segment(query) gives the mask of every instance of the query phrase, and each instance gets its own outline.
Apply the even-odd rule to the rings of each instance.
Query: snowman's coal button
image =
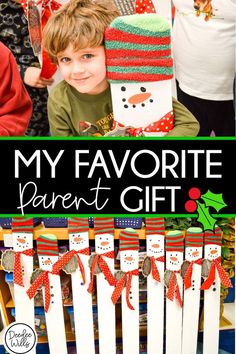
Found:
[[[214,291],[216,291],[216,288],[211,289]]]

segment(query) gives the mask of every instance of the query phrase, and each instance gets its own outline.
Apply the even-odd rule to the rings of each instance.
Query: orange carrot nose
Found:
[[[81,237],[75,237],[74,240],[75,242],[79,242],[83,240],[82,239]]]
[[[18,242],[23,244],[27,242],[26,241],[25,239],[18,238],[17,240]]]
[[[155,248],[159,248],[160,247],[159,244],[153,244],[152,247]]]
[[[179,259],[176,257],[171,257],[169,258],[173,261],[177,261]]]
[[[133,257],[125,257],[125,260],[128,261],[132,261],[133,259]]]
[[[105,241],[101,242],[102,247],[103,246],[105,246],[109,245],[109,242],[108,241]]]
[[[143,93],[136,94],[132,96],[128,99],[128,102],[131,104],[138,104],[143,102],[148,99],[151,95],[151,93],[145,93],[147,92]]]
[[[217,250],[211,250],[210,253],[211,254],[213,255],[217,253]]]
[[[192,255],[195,256],[199,255],[199,252],[198,251],[194,251],[193,253],[192,251]]]
[[[50,259],[49,260],[45,260],[44,263],[46,265],[50,265],[52,263]]]

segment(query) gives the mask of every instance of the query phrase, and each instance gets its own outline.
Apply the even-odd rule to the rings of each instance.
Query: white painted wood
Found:
[[[155,263],[159,272],[161,282],[157,282],[152,276],[152,274],[149,275],[147,279],[147,320],[148,318],[147,340],[148,354],[163,354],[163,344],[164,322],[164,284],[163,280],[164,276],[164,262],[155,261]],[[147,248],[147,256],[156,258],[164,256],[164,235],[146,235]]]
[[[60,277],[61,276],[49,273],[50,291],[51,294],[49,310],[45,313],[48,341],[50,352],[50,354],[67,354],[67,350],[65,330],[64,319],[62,298]],[[39,256],[39,264],[41,269],[47,271],[52,271],[52,268],[58,259],[58,256]],[[45,302],[45,289],[43,286],[43,292],[44,304]],[[56,238],[56,235],[51,235],[45,234],[43,236],[47,236]]]
[[[92,301],[92,295],[87,291],[90,281],[89,255],[79,254],[79,256],[84,267],[86,283],[83,283],[83,280],[79,266],[76,271],[71,274],[72,280],[73,301],[74,315],[75,332],[77,353],[80,354],[95,353],[94,338],[93,320]],[[74,250],[78,251],[89,247],[89,241],[88,232],[79,233],[69,233],[70,246],[70,250]]]
[[[123,354],[139,354],[139,277],[134,275],[133,274],[131,285],[129,297],[130,302],[134,309],[133,311],[128,307],[126,299],[126,288],[123,289],[121,298],[122,304],[122,332],[123,350]],[[124,272],[132,271],[133,270],[138,269],[138,251],[130,250],[120,251],[120,260],[121,270]],[[127,264],[126,257],[133,257],[132,265]]]
[[[34,310],[34,299],[29,299],[29,298],[26,292],[30,285],[30,281],[31,275],[33,271],[33,256],[29,256],[21,254],[20,257],[21,261],[22,273],[24,287],[14,283],[14,295],[15,309],[16,317],[15,315],[16,322],[26,323],[31,327],[35,329],[35,325],[34,323],[35,319]],[[13,240],[13,250],[16,252],[24,251],[33,248],[33,234],[24,232],[14,232],[14,229],[12,234]],[[35,348],[28,353],[33,354],[37,352]]]
[[[99,339],[99,354],[116,354],[116,339],[115,316],[115,307],[111,299],[114,287],[109,285],[102,272],[96,276],[97,290],[98,321]],[[95,246],[97,254],[102,254],[107,252],[114,251],[114,236],[110,234],[99,234],[95,236]],[[112,274],[114,275],[114,259],[109,258],[104,256],[104,260],[105,260]],[[103,242],[109,242],[103,247]]]
[[[203,345],[203,354],[218,354],[219,342],[219,334],[220,312],[220,286],[221,282],[217,271],[216,269],[215,279],[213,283],[208,290],[204,290],[204,322]],[[211,261],[221,256],[221,248],[219,245],[215,245],[207,244],[204,248],[205,258],[211,260]],[[214,251],[210,250],[214,247]]]

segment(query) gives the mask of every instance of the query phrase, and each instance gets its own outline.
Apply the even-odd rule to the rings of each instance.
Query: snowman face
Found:
[[[122,271],[127,272],[125,271],[130,271],[138,268],[139,255],[137,250],[128,250],[126,251],[120,251],[120,259],[121,263]]]
[[[100,234],[102,235],[97,235],[95,236],[96,252],[98,254],[102,254],[107,252],[114,251],[114,238],[112,235],[108,234]]]
[[[170,252],[166,252],[166,259],[167,269],[174,271],[178,271],[180,268],[183,262],[183,253],[181,252],[176,251],[172,251]]]
[[[158,82],[122,83],[111,84],[112,102],[113,106],[114,120],[126,126],[131,126],[135,128],[145,127],[150,124],[164,117],[168,112],[172,111],[171,80],[166,80]]]
[[[50,256],[46,255],[44,256],[39,256],[39,262],[40,268],[44,270],[51,271],[52,269],[53,264],[58,260],[58,256]]]
[[[211,244],[210,244],[205,246],[205,258],[211,261],[216,259],[217,258],[221,256],[221,248],[219,245]]]
[[[198,260],[198,259],[202,258],[202,247],[186,247],[185,254],[185,256],[186,260],[191,262],[192,261]]]
[[[164,236],[162,235],[148,235],[146,239],[147,245],[147,255],[151,257],[153,256],[156,258],[163,256],[164,256]]]
[[[88,233],[86,232],[82,232],[84,233],[70,233],[69,236],[70,246],[70,250],[74,249],[74,250],[78,251],[83,249],[89,247]]]
[[[33,238],[31,233],[14,233],[13,231],[13,243],[14,251],[18,252],[27,250],[33,248]]]

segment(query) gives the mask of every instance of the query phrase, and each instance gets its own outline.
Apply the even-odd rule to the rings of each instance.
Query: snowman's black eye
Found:
[[[123,85],[121,88],[121,91],[126,91],[126,89]]]
[[[146,92],[146,88],[142,87],[140,88],[141,92]]]

